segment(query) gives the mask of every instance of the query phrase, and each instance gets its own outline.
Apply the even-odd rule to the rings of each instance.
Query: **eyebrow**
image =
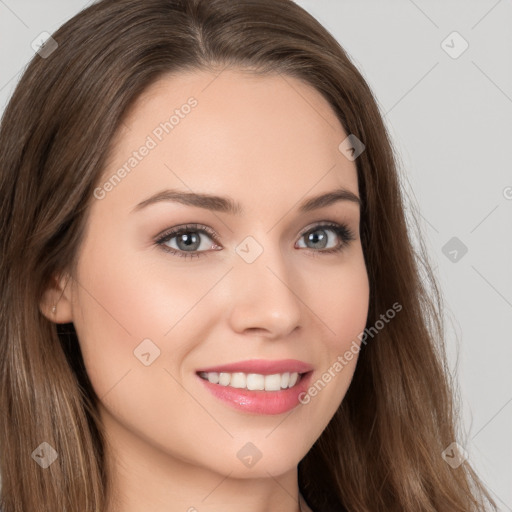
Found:
[[[229,197],[224,197],[203,193],[197,193],[168,189],[159,192],[144,200],[138,204],[132,209],[132,213],[143,209],[152,204],[163,202],[177,202],[186,205],[202,208],[213,211],[237,215],[243,215],[243,206]],[[361,208],[361,201],[359,197],[352,192],[343,188],[338,189],[309,198],[299,204],[298,211],[304,213],[331,205],[339,201],[348,201],[356,204]]]

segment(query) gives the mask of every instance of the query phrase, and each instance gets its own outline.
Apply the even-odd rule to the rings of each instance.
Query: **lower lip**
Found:
[[[216,397],[235,408],[247,412],[258,414],[274,415],[284,413],[289,411],[296,407],[300,402],[299,398],[301,393],[305,393],[308,388],[312,373],[311,371],[304,374],[298,383],[291,388],[276,391],[250,390],[214,384],[196,374],[205,387]]]

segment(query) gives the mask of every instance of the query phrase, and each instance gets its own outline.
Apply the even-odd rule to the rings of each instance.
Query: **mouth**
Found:
[[[306,394],[312,378],[313,370],[303,372],[288,372],[265,374],[238,372],[210,372],[201,371],[196,373],[198,380],[205,390],[223,404],[244,413],[260,415],[276,415],[290,411],[303,403],[301,398]]]
[[[277,392],[296,387],[309,372],[287,372],[263,375],[265,374],[237,372],[203,372],[197,372],[198,376],[212,384],[222,386],[251,391]]]

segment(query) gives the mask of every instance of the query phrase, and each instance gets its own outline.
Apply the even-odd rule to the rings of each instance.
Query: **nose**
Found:
[[[251,264],[236,255],[235,266],[230,276],[229,305],[229,319],[232,329],[239,333],[252,332],[270,339],[283,339],[300,326],[302,310],[305,306],[301,299],[301,290],[297,290],[299,284],[290,265],[286,266],[283,256],[278,248],[265,248],[262,254]]]

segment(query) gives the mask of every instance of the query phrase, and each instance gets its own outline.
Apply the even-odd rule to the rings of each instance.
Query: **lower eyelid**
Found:
[[[355,239],[350,232],[345,232],[345,230],[339,233],[336,229],[330,228],[327,229],[334,232],[339,240],[337,244],[333,247],[322,249],[317,250],[312,248],[304,247],[299,248],[301,249],[305,249],[307,254],[313,256],[319,256],[339,253],[348,248],[351,242]],[[311,231],[315,231],[315,229]]]
[[[199,251],[184,251],[170,247],[164,244],[186,232],[195,232],[206,236],[212,240],[212,245],[220,246],[220,242],[218,241],[216,236],[208,231],[203,227],[186,226],[173,232],[169,232],[159,237],[155,243],[165,251],[179,257],[199,257],[213,250],[221,250],[217,248]],[[345,224],[339,224],[321,224],[311,227],[304,231],[299,236],[299,240],[309,233],[314,231],[323,229],[332,231],[340,238],[341,242],[335,247],[323,250],[317,250],[309,248],[301,248],[313,253],[322,253],[327,254],[340,251],[350,243],[350,241],[355,240],[352,230]]]
[[[215,245],[218,246],[219,242],[215,239],[213,235],[201,229],[183,229],[178,231],[169,233],[157,239],[155,243],[161,247],[168,252],[177,253],[193,254],[197,255],[208,252],[208,250],[196,251],[189,251],[191,252],[184,251],[167,246],[166,244],[177,237],[186,232],[192,232],[199,233],[204,236],[208,237],[212,242],[211,246]],[[217,250],[215,249],[208,249],[211,250]]]

